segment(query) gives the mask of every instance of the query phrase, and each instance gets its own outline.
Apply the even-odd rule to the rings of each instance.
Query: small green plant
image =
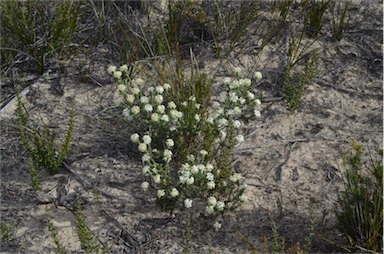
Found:
[[[96,238],[91,231],[88,226],[82,209],[80,205],[78,199],[76,202],[76,222],[77,234],[80,241],[81,247],[85,252],[86,253],[106,253],[106,250],[99,246],[99,245]]]
[[[339,0],[334,2],[333,2],[330,9],[332,16],[331,22],[332,28],[332,34],[333,38],[339,41],[343,38],[344,34],[348,28],[349,21],[350,17],[349,13],[348,15],[349,0]]]
[[[345,156],[344,163],[346,170],[344,180],[344,191],[339,195],[338,209],[336,213],[339,223],[339,228],[344,234],[353,246],[360,247],[376,252],[383,252],[383,166],[382,162],[383,156],[383,150],[379,150],[379,157],[377,160],[371,159],[370,165],[364,165],[362,160],[363,150],[363,146],[353,141],[353,153]]]
[[[57,230],[54,226],[49,217],[47,222],[48,226],[48,230],[50,234],[52,239],[53,239],[55,246],[55,252],[58,254],[63,254],[68,253],[68,252],[63,245],[60,240],[58,234]]]
[[[272,219],[271,218],[272,234],[272,253],[284,253],[285,251],[285,239],[279,235],[278,229],[274,220]]]
[[[0,229],[1,241],[4,242],[10,243],[15,240],[15,231],[13,223],[10,223],[0,222]]]
[[[300,71],[293,71],[288,67],[285,74],[283,89],[288,110],[293,111],[297,110],[300,107],[303,95],[305,90],[305,86],[318,75],[318,58],[316,53],[312,53],[309,60],[306,65],[304,71],[298,72]]]
[[[305,243],[297,243],[291,246],[286,246],[285,238],[280,235],[278,228],[275,222],[271,216],[270,220],[272,232],[271,237],[261,237],[262,245],[261,250],[253,243],[243,234],[239,231],[237,232],[244,242],[248,244],[250,249],[252,253],[295,253],[300,254],[307,253],[311,253],[312,244],[314,236],[315,226],[315,219],[313,205],[310,208],[310,223],[308,227],[308,235],[305,239]]]
[[[11,38],[3,41],[11,43],[8,45],[2,45],[3,50],[18,52],[22,52],[30,57],[36,64],[38,74],[43,74],[48,59],[55,55],[62,59],[69,50],[68,48],[77,25],[77,20],[80,14],[80,8],[81,4],[72,0],[68,0],[55,2],[47,1],[35,1],[29,0],[25,1],[9,0],[0,2],[1,11],[2,35]]]
[[[45,168],[49,173],[54,174],[58,172],[58,170],[62,165],[64,159],[70,154],[71,148],[70,146],[72,139],[74,124],[75,111],[73,109],[70,114],[69,125],[65,137],[60,148],[56,147],[54,136],[46,126],[41,131],[37,124],[33,123],[29,118],[29,113],[25,107],[19,92],[17,98],[17,104],[16,113],[18,121],[18,126],[22,142],[27,151],[31,161],[31,166],[30,171],[34,189],[39,189],[40,181],[38,172],[41,167]]]
[[[130,79],[127,72],[128,67],[124,65],[118,69],[113,66],[109,67],[108,72],[115,77],[118,83],[118,91],[121,97],[120,102],[123,109],[123,116],[132,123],[137,123],[137,132],[131,135],[132,142],[137,144],[138,150],[142,153],[143,169],[143,174],[146,179],[142,184],[142,189],[154,191],[157,197],[157,204],[165,211],[172,211],[177,208],[189,211],[195,201],[205,203],[205,213],[214,218],[222,214],[227,210],[234,210],[248,199],[245,194],[246,185],[242,184],[241,175],[233,169],[231,162],[232,151],[236,145],[244,140],[244,136],[239,133],[242,119],[253,117],[260,117],[260,101],[252,91],[252,80],[247,78],[241,78],[241,68],[234,68],[232,78],[228,77],[224,80],[225,90],[221,92],[218,98],[214,99],[210,92],[211,81],[205,77],[197,75],[188,79],[176,71],[177,78],[170,79],[170,83],[152,83],[156,80],[163,82],[163,78],[144,81],[141,77]],[[218,230],[222,225],[216,220],[214,227]],[[262,77],[258,72],[257,79]]]

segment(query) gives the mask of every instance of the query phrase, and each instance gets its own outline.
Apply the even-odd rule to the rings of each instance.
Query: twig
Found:
[[[337,88],[334,84],[330,84],[326,81],[322,79],[321,79],[318,78],[313,80],[317,83],[316,84],[323,86],[330,87],[336,90],[340,91],[344,93],[351,94],[366,95],[376,97],[380,97],[380,99],[382,95],[375,93],[370,93],[365,91],[363,92],[355,90],[338,87]]]
[[[113,199],[115,199],[115,196],[99,188],[94,186],[85,178],[80,175],[75,171],[68,166],[64,161],[63,164],[67,170],[73,174],[88,188],[90,188],[95,189],[108,198]]]

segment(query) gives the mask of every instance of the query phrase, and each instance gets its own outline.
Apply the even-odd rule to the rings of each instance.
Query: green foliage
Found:
[[[82,209],[80,206],[79,202],[77,200],[76,209],[76,222],[77,234],[80,241],[81,247],[85,252],[86,253],[106,253],[106,250],[100,247],[95,237],[92,232],[87,225],[85,217]]]
[[[58,254],[63,254],[68,253],[68,252],[63,245],[60,240],[58,234],[57,230],[54,226],[51,220],[49,218],[48,220],[48,230],[54,242],[56,248],[55,251]]]
[[[8,223],[0,222],[0,238],[2,242],[5,242],[10,243],[15,240],[15,230],[13,224],[14,223]]]
[[[41,167],[45,168],[49,173],[53,174],[57,173],[59,168],[61,167],[64,160],[70,153],[71,149],[70,144],[72,141],[72,137],[73,133],[75,112],[74,110],[71,111],[68,128],[63,142],[60,148],[56,147],[54,134],[45,126],[42,131],[38,126],[38,125],[30,121],[29,114],[22,101],[20,94],[18,92],[17,99],[17,104],[16,113],[18,120],[18,126],[22,142],[26,149],[31,159],[30,172],[34,189],[39,189],[40,181],[39,173],[38,172]],[[32,134],[28,136],[28,132]]]
[[[291,73],[291,69],[287,69],[285,76],[283,88],[284,95],[288,110],[293,111],[297,110],[300,107],[303,95],[305,90],[305,86],[318,75],[318,58],[316,53],[313,53],[310,58],[305,67],[304,71]]]
[[[304,15],[304,23],[306,34],[311,38],[316,38],[323,27],[324,21],[323,17],[327,10],[330,4],[329,0],[315,1],[305,0],[307,1],[302,1],[301,5]]]
[[[237,232],[244,242],[248,244],[251,252],[254,253],[295,253],[300,254],[307,253],[311,253],[312,244],[315,233],[314,234],[315,228],[315,219],[313,206],[311,206],[310,211],[310,223],[308,227],[308,234],[305,238],[305,242],[301,243],[297,242],[297,243],[287,248],[285,238],[280,235],[278,228],[275,222],[271,216],[270,220],[272,232],[271,237],[262,237],[262,248],[261,250],[244,235],[239,231]],[[301,248],[304,243],[303,249]]]
[[[344,180],[344,190],[339,196],[338,209],[336,213],[339,223],[339,228],[353,245],[357,247],[361,247],[376,252],[383,252],[383,246],[383,166],[382,164],[383,154],[382,150],[379,150],[379,157],[377,160],[371,159],[370,165],[364,165],[362,160],[363,150],[363,146],[353,142],[353,153],[345,156],[344,163],[346,170]]]
[[[348,9],[350,1],[351,0],[339,0],[332,3],[331,6],[330,10],[332,15],[331,23],[332,27],[332,34],[333,38],[339,41],[343,38],[344,34],[348,28],[348,27],[350,16],[348,13]]]
[[[68,46],[71,41],[73,33],[77,25],[77,19],[80,13],[80,9],[81,3],[72,0],[58,1],[35,1],[29,0],[25,1],[9,0],[0,2],[2,29],[2,38],[7,37],[7,39],[2,41],[8,43],[2,45],[3,50],[8,50],[16,52],[22,52],[31,57],[36,64],[38,74],[42,74],[47,63],[47,59],[55,55],[62,59],[68,51]]]
[[[285,239],[279,235],[278,229],[275,222],[272,220],[271,219],[272,233],[272,253],[284,253],[285,251]]]

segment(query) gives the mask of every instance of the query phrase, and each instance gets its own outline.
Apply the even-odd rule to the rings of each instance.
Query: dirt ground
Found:
[[[262,107],[262,118],[248,123],[243,129],[245,141],[235,149],[234,164],[237,170],[245,175],[248,189],[249,202],[237,211],[223,218],[223,227],[215,233],[198,213],[192,217],[192,253],[207,253],[210,245],[214,253],[249,253],[249,246],[239,235],[239,231],[261,250],[264,238],[270,243],[272,217],[289,247],[298,242],[303,243],[308,231],[310,210],[315,216],[315,234],[312,252],[344,252],[338,246],[344,243],[336,224],[334,212],[337,196],[341,189],[343,169],[342,156],[351,150],[351,144],[353,140],[363,144],[373,152],[383,145],[383,102],[382,3],[375,2],[368,5],[351,6],[351,28],[340,42],[320,38],[315,47],[321,48],[320,61],[323,73],[307,86],[301,107],[295,112],[288,111],[282,96],[281,81],[282,69],[277,65],[280,55],[275,45],[270,44],[259,58],[255,59],[251,51],[236,58],[238,64],[244,69],[252,68],[263,72],[263,78],[257,89],[263,92],[265,97]],[[140,190],[142,179],[141,166],[137,153],[127,140],[130,134],[122,132],[125,124],[113,117],[110,112],[118,113],[112,101],[116,87],[106,73],[107,62],[100,60],[93,76],[99,82],[90,84],[82,82],[76,70],[68,66],[68,75],[62,75],[54,71],[40,79],[30,78],[31,88],[25,100],[33,118],[43,121],[60,137],[65,132],[71,107],[75,101],[76,111],[73,154],[68,160],[68,167],[100,189],[112,194],[114,198],[95,194],[93,189],[82,188],[81,196],[85,215],[88,224],[101,243],[109,247],[110,253],[182,253],[185,239],[185,219],[178,211],[171,217],[157,208],[155,203]],[[54,243],[48,232],[47,219],[49,214],[64,246],[75,253],[80,253],[80,244],[76,234],[75,219],[73,212],[63,206],[56,206],[52,201],[56,196],[56,189],[69,181],[70,192],[84,184],[76,175],[63,168],[56,176],[42,172],[42,190],[36,194],[32,189],[28,168],[28,157],[21,143],[12,107],[2,108],[1,117],[1,221],[14,224],[15,241],[1,243],[1,252],[46,253],[54,252]],[[217,85],[225,77],[226,67],[213,58],[204,60],[202,72],[213,73]],[[2,103],[11,96],[3,84]]]

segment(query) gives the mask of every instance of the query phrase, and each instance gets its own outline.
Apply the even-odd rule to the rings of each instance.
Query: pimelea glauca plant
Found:
[[[241,120],[245,118],[260,117],[260,101],[252,91],[252,84],[261,78],[261,72],[256,72],[252,80],[248,78],[241,78],[241,68],[234,68],[232,78],[228,77],[223,80],[226,89],[216,97],[211,96],[209,92],[204,95],[196,91],[192,91],[189,97],[183,100],[183,96],[175,97],[175,87],[167,83],[157,84],[138,78],[131,79],[126,64],[118,68],[111,66],[107,70],[117,80],[119,97],[117,102],[123,107],[122,115],[132,122],[136,121],[140,131],[131,135],[131,139],[142,154],[142,161],[144,165],[142,172],[146,179],[141,186],[144,191],[151,190],[157,195],[157,204],[165,211],[172,211],[177,208],[188,209],[196,205],[205,210],[206,215],[216,218],[228,210],[233,210],[247,200],[245,192],[247,185],[243,183],[242,176],[234,170],[231,164],[231,156],[235,145],[243,141],[244,137],[240,132]],[[209,87],[211,81],[201,77],[192,81],[205,83],[199,85]],[[221,225],[217,220],[213,225],[217,230]],[[204,96],[208,99],[203,101]]]

